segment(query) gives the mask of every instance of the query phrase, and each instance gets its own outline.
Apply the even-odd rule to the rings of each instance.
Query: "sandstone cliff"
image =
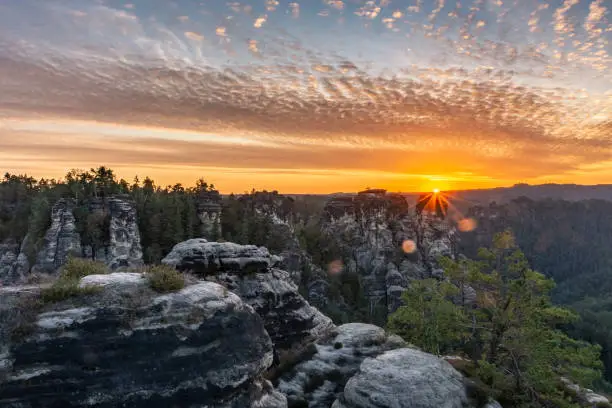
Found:
[[[76,227],[76,221],[73,212],[76,203],[74,200],[66,199],[60,199],[54,205],[51,212],[51,224],[45,235],[43,246],[38,253],[36,263],[32,268],[36,272],[51,274],[56,272],[60,266],[64,264],[70,255],[78,256],[82,256],[81,240]]]
[[[333,239],[340,251],[340,261],[344,271],[361,276],[364,294],[370,305],[370,315],[375,314],[377,309],[383,313],[395,310],[400,304],[400,296],[411,280],[443,275],[436,261],[440,255],[453,256],[454,228],[447,222],[430,214],[424,213],[420,214],[410,208],[402,195],[387,193],[383,190],[367,190],[354,197],[342,197],[330,200],[325,207],[327,221],[324,225],[324,232]]]
[[[266,248],[252,245],[242,245],[231,243],[208,242],[204,239],[192,239],[176,245],[162,262],[175,267],[180,270],[194,272],[203,278],[223,284],[228,289],[237,294],[258,313],[262,316],[267,331],[273,340],[277,361],[287,353],[302,349],[312,342],[328,333],[334,326],[330,319],[309,304],[298,292],[298,288],[291,280],[290,276],[287,272],[273,267],[281,260],[271,255]]]
[[[112,269],[125,268],[130,268],[142,265],[142,251],[138,227],[136,210],[132,201],[125,197],[118,196],[105,199],[93,199],[88,203],[87,216],[98,214],[102,218],[108,218],[108,225],[101,223],[109,230],[100,232],[101,235],[108,236],[108,240],[99,248],[94,248],[90,245],[82,245],[82,238],[77,228],[77,221],[74,214],[76,201],[67,199],[60,199],[53,207],[51,213],[51,224],[45,235],[42,247],[38,254],[36,263],[32,269],[36,273],[55,274],[66,261],[69,256],[93,258],[106,264]]]
[[[0,284],[6,285],[15,283],[24,280],[29,270],[29,263],[28,258],[24,251],[28,244],[28,237],[26,236],[20,245],[10,240],[8,240],[0,244]]]

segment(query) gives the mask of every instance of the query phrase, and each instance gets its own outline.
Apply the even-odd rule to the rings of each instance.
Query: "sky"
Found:
[[[608,0],[288,0],[230,1],[210,0],[0,0],[0,171],[59,178],[70,169],[108,166],[125,179],[152,177],[160,186],[180,182],[190,186],[201,176],[226,193],[265,189],[291,193],[327,193],[377,187],[395,191],[484,188],[522,183],[570,183],[589,184],[612,183],[612,2]]]

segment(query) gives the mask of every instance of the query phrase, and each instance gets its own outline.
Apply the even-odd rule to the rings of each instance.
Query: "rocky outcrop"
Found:
[[[283,408],[287,406],[285,397],[273,389],[270,383],[261,378],[273,361],[272,343],[258,314],[237,296],[220,285],[210,282],[199,282],[174,293],[159,295],[149,289],[144,278],[139,274],[117,273],[85,277],[81,286],[100,286],[100,292],[49,306],[33,316],[30,330],[24,332],[22,339],[14,339],[0,353],[0,367],[3,375],[0,379],[0,405],[4,407],[80,407],[91,406],[136,407],[207,406],[235,408],[252,407]]]
[[[183,271],[193,271],[209,280],[223,284],[226,288],[240,296],[244,302],[252,306],[264,320],[266,329],[274,343],[276,356],[280,361],[286,353],[300,351],[309,344],[328,333],[334,326],[330,319],[313,307],[299,294],[298,289],[287,272],[273,267],[280,259],[272,256],[266,248],[249,245],[241,245],[227,242],[221,243],[208,241],[204,239],[193,239],[177,244],[173,249],[161,262]]]
[[[252,306],[255,310],[264,320],[266,329],[272,339],[278,359],[283,359],[283,354],[299,352],[311,343],[326,335],[334,328],[332,321],[313,307],[299,294],[297,286],[291,281],[289,274],[285,271],[277,269],[271,269],[270,271],[247,276],[241,276],[233,274],[221,274],[214,277],[215,281],[220,282],[230,290],[240,296],[243,301]]]
[[[300,363],[280,377],[277,388],[287,396],[290,406],[307,406],[311,408],[329,408],[340,394],[348,380],[357,373],[362,362],[369,357],[376,357],[384,352],[406,345],[399,337],[389,335],[381,328],[370,324],[352,323],[337,327],[334,335],[321,339],[316,345],[315,353],[308,359]]]
[[[453,368],[449,363],[432,355],[410,348],[402,348],[396,350],[388,351],[375,358],[367,358],[361,365],[358,373],[349,379],[342,394],[333,404],[332,408],[376,408],[387,407],[410,408],[465,408],[470,406],[466,393],[462,375]]]
[[[76,228],[76,221],[73,213],[73,209],[75,204],[74,200],[66,199],[59,199],[52,208],[51,217],[51,225],[45,234],[44,241],[42,248],[38,254],[36,263],[33,268],[34,272],[38,272],[51,274],[56,272],[66,261],[69,255],[73,254],[80,257],[82,252],[81,245],[81,240],[78,232]]]
[[[432,277],[442,277],[443,273],[437,263],[438,256],[452,256],[454,230],[449,223],[431,214],[418,212],[410,209],[404,197],[398,194],[390,194],[383,190],[367,190],[352,197],[340,197],[332,199],[326,206],[327,221],[323,227],[324,231],[340,250],[340,261],[345,272],[360,276],[364,293],[370,304],[370,315],[383,315],[396,309],[401,303],[401,295],[411,280]]]
[[[93,258],[108,265],[111,270],[136,267],[143,264],[139,230],[138,229],[136,209],[134,204],[129,197],[117,196],[109,198],[93,198],[87,204],[88,223],[93,222],[88,218],[92,215],[98,215],[94,222],[103,230],[100,235],[107,237],[103,245],[98,243],[99,248],[92,245],[82,245],[82,238],[77,230],[75,217],[73,211],[76,204],[74,200],[66,199],[61,199],[52,207],[51,225],[46,233],[42,247],[38,254],[36,263],[33,268],[34,272],[49,274],[56,273],[70,255],[78,257]]]
[[[218,191],[205,189],[199,192],[196,203],[196,209],[198,218],[200,222],[200,230],[201,236],[210,239],[215,239],[221,237],[222,232],[221,227],[221,214],[222,210],[221,201],[221,196]]]
[[[21,246],[17,245],[14,241],[6,241],[0,245],[0,285],[13,284],[24,280],[26,275],[29,270],[29,263],[27,255],[23,252],[28,240],[27,235]]]
[[[604,396],[596,393],[590,389],[584,388],[564,377],[561,377],[561,382],[570,395],[579,403],[581,407],[586,407],[608,408],[612,407],[612,403]]]
[[[209,276],[224,272],[244,274],[268,271],[275,260],[266,248],[253,245],[241,245],[229,242],[210,242],[203,238],[198,238],[185,241],[175,245],[170,253],[162,260],[163,264],[172,266],[182,271],[189,271],[201,276]]]
[[[110,241],[107,249],[106,264],[113,270],[120,268],[131,268],[143,265],[143,255],[140,240],[140,235],[137,222],[137,215],[134,203],[128,199],[115,197],[108,200],[108,204],[110,209],[110,216],[109,233]]]

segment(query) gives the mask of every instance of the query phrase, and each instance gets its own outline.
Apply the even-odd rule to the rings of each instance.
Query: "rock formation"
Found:
[[[323,231],[332,238],[341,252],[341,262],[346,272],[359,275],[363,283],[364,295],[370,301],[370,315],[395,310],[401,303],[400,296],[412,279],[421,279],[434,276],[442,276],[443,273],[437,264],[437,258],[442,255],[451,256],[454,236],[454,230],[447,222],[427,213],[419,214],[410,209],[404,197],[398,194],[390,194],[383,190],[366,190],[353,197],[340,197],[330,200],[325,207],[327,221]]]
[[[24,251],[28,244],[28,237],[26,236],[21,245],[17,245],[14,241],[6,241],[0,245],[0,285],[13,284],[24,280],[29,269],[29,262],[27,256]]]
[[[196,205],[197,215],[200,222],[200,230],[201,236],[210,239],[215,239],[221,236],[222,231],[221,228],[221,197],[218,191],[214,190],[206,190],[200,192],[198,195]]]
[[[561,377],[561,381],[562,383],[570,394],[574,395],[577,401],[581,406],[586,407],[600,407],[604,408],[608,407],[612,407],[612,403],[605,396],[595,393],[593,390],[584,388],[572,382],[568,379],[564,377]]]
[[[264,320],[266,329],[274,343],[277,358],[281,360],[286,353],[294,353],[326,334],[334,327],[330,319],[313,307],[298,293],[298,289],[287,272],[273,267],[279,259],[271,255],[266,248],[232,243],[209,242],[204,239],[192,239],[176,245],[170,253],[161,262],[183,271],[192,271],[210,280],[221,283],[228,289],[237,294],[260,314]]]
[[[468,400],[465,381],[445,360],[408,347],[402,339],[370,324],[353,323],[335,327],[330,320],[302,298],[287,272],[275,268],[280,259],[269,254],[266,248],[194,239],[178,244],[163,262],[185,271],[196,271],[203,280],[187,279],[188,286],[176,292],[160,295],[151,290],[144,274],[120,272],[83,277],[78,285],[82,288],[97,287],[95,291],[43,306],[37,301],[40,288],[35,286],[0,287],[0,405],[11,408],[104,406],[157,407],[180,406],[204,406],[224,408],[281,408],[304,406],[315,408],[371,408],[417,407],[480,408]]]
[[[258,272],[265,272],[271,267],[274,260],[266,248],[253,245],[243,245],[227,242],[210,242],[203,238],[196,238],[179,243],[173,247],[172,251],[162,260],[163,264],[172,266],[182,271],[189,271],[201,276],[214,275],[221,272],[231,272],[248,274]]]
[[[7,281],[14,281],[13,272],[13,265],[16,263],[19,250],[18,245],[13,241],[4,241],[0,246],[0,279],[2,282]]]
[[[462,375],[447,362],[432,355],[412,348],[402,348],[383,353],[375,358],[367,358],[361,365],[357,374],[351,377],[346,384],[343,392],[331,408],[370,408],[387,407],[410,408],[465,408],[471,405],[468,399]]]
[[[34,272],[53,274],[65,263],[69,255],[80,257],[93,258],[106,264],[113,270],[120,268],[128,268],[142,265],[142,251],[138,227],[136,210],[133,202],[127,197],[117,196],[108,198],[94,198],[87,203],[87,209],[88,223],[91,215],[97,215],[108,222],[98,221],[99,227],[108,230],[99,232],[104,236],[109,236],[106,242],[96,249],[93,245],[82,245],[82,238],[77,230],[76,225],[77,221],[74,214],[75,200],[59,199],[52,208],[51,225],[46,233],[42,248],[38,254],[37,261],[33,268]]]
[[[43,246],[38,254],[36,263],[33,268],[33,271],[50,274],[55,273],[66,261],[69,255],[80,256],[82,252],[81,245],[81,240],[76,227],[76,222],[73,212],[75,201],[68,199],[59,199],[52,208],[51,217],[51,225],[45,234]]]
[[[110,220],[109,231],[110,241],[107,250],[106,263],[112,270],[122,267],[135,267],[143,264],[142,256],[143,256],[140,240],[140,235],[138,227],[136,209],[132,201],[122,198],[114,197],[108,200],[108,204],[110,209]]]
[[[287,396],[290,406],[307,406],[311,408],[329,408],[343,390],[346,383],[358,371],[361,364],[367,357],[375,357],[386,351],[405,346],[404,342],[397,336],[389,336],[382,328],[368,324],[352,323],[337,327],[333,335],[321,339],[316,345],[315,353],[308,359],[300,363],[280,377],[277,388]]]
[[[7,408],[104,406],[155,407],[190,406],[286,408],[286,399],[261,377],[273,361],[272,343],[259,316],[237,296],[220,285],[210,282],[201,282],[174,293],[159,295],[152,292],[140,274],[118,273],[86,277],[81,281],[82,286],[96,285],[102,288],[99,293],[53,305],[33,316],[30,330],[24,333],[25,338],[12,340],[0,353],[0,405]],[[9,296],[0,292],[0,297]]]

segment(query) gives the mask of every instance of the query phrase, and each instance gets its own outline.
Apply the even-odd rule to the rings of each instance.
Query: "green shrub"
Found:
[[[73,297],[97,293],[101,290],[101,288],[92,286],[83,288],[79,287],[79,280],[70,280],[58,279],[54,284],[47,288],[43,288],[41,291],[41,299],[45,304],[58,302]]]
[[[150,268],[147,273],[148,281],[151,288],[156,291],[162,293],[176,291],[181,289],[185,286],[185,282],[183,274],[170,266],[164,265],[158,265]]]
[[[87,259],[70,257],[62,269],[60,279],[79,280],[85,276],[99,274],[108,274],[108,269],[106,265],[100,262]]]
[[[55,303],[73,297],[96,293],[100,291],[100,287],[91,287],[79,288],[80,279],[85,276],[97,274],[104,274],[108,273],[108,269],[103,263],[86,259],[70,257],[62,268],[59,278],[50,286],[41,290],[41,299],[43,303]]]

